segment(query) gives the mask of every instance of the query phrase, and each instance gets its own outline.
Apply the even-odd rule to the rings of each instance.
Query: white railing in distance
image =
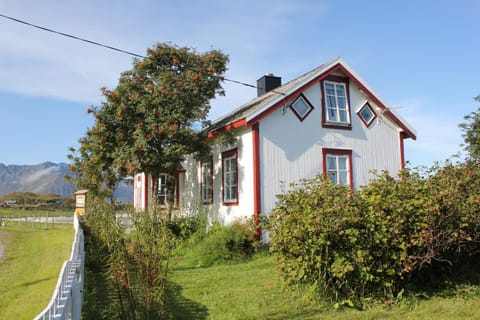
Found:
[[[64,263],[59,276],[55,290],[48,305],[34,320],[51,320],[55,319],[64,320],[79,320],[81,316],[81,310],[83,299],[84,267],[85,258],[84,245],[84,234],[76,214],[74,214],[74,220],[75,236],[72,248],[70,259]]]

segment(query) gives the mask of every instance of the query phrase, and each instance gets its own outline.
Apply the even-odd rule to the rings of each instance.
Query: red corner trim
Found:
[[[405,167],[405,162],[404,145],[405,133],[401,132],[399,134],[400,153],[400,163],[401,169],[404,169]]]
[[[147,210],[148,208],[149,203],[148,202],[149,187],[148,184],[148,176],[147,174],[143,174],[144,182],[144,210]]]
[[[261,240],[260,216],[261,214],[261,187],[260,157],[260,145],[259,128],[259,124],[257,121],[252,127],[253,158],[253,182],[254,204],[254,223],[256,227],[256,236],[257,240]]]

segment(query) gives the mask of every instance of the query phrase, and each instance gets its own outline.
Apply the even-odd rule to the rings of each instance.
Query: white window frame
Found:
[[[177,181],[176,177],[166,173],[162,173],[159,175],[158,184],[158,191],[157,195],[158,203],[162,206],[168,205],[167,204],[167,200],[169,196],[173,197],[173,202],[171,203],[175,206],[177,201],[176,197]],[[173,179],[173,193],[172,193],[168,191],[172,188],[169,188],[169,182],[171,185]]]
[[[353,155],[352,150],[338,149],[333,149],[326,148],[322,149],[323,157],[323,169],[324,177],[328,179],[335,184],[342,184],[353,188],[353,165],[352,167]],[[343,168],[341,165],[341,161],[344,161],[345,166]],[[331,166],[331,160],[333,160],[334,166]]]
[[[213,202],[213,165],[212,160],[211,158],[201,162],[202,183],[201,188],[201,192],[202,202],[205,204],[212,204]]]
[[[326,157],[327,165],[326,163],[327,169],[327,175],[332,183],[337,184],[350,185],[349,172],[348,168],[349,166],[349,160],[348,156],[327,154]],[[330,168],[331,161],[329,160],[333,160],[335,164],[335,168]],[[340,161],[344,160],[344,169],[341,168]],[[342,183],[342,176],[344,177],[345,183]],[[335,177],[335,181],[331,178]]]
[[[325,110],[327,124],[328,123],[347,125],[350,125],[351,123],[349,108],[349,101],[347,87],[346,83],[325,80],[323,85],[324,89],[324,96],[325,106],[324,104]],[[342,87],[344,94],[345,105],[344,109],[340,107],[339,99],[341,98],[337,93],[337,87]],[[334,92],[334,96],[327,94],[327,85],[333,85]],[[335,97],[335,106],[331,107],[329,105],[329,97]],[[341,111],[344,111],[346,116],[346,121],[341,121]],[[335,110],[335,120],[330,115],[330,110]]]
[[[222,191],[223,205],[229,205],[238,204],[238,157],[237,150],[235,149],[222,153]]]

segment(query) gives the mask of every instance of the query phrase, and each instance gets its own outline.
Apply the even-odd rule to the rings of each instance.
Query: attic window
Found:
[[[313,107],[308,100],[302,93],[290,106],[290,107],[294,113],[300,121],[303,121],[313,109]]]
[[[370,126],[370,125],[376,117],[376,115],[372,108],[368,102],[366,102],[358,112],[358,114],[363,123],[368,127]]]
[[[349,85],[349,79],[347,78],[335,75],[328,75],[325,80],[320,82],[322,94],[322,126],[325,128],[329,128],[345,130],[351,130],[350,102]]]

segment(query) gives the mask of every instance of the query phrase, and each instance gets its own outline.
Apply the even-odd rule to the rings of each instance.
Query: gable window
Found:
[[[237,159],[238,155],[237,153],[237,149],[233,149],[222,153],[222,183],[223,205],[234,205],[238,204],[238,168]]]
[[[213,202],[213,169],[212,171],[213,163],[211,158],[209,159],[201,162],[201,174],[202,178],[201,185],[201,192],[202,202],[205,204],[212,204]]]
[[[348,78],[344,78],[337,76],[333,76],[331,75],[321,83],[323,89],[322,102],[322,106],[323,126],[340,129],[351,129],[349,101]]]
[[[290,107],[294,113],[300,121],[303,121],[313,109],[313,107],[308,100],[302,93],[290,106]]]
[[[162,173],[159,177],[158,184],[158,189],[157,200],[160,205],[176,205],[176,178],[171,175],[166,173]]]
[[[332,183],[336,184],[340,184],[348,186],[353,187],[352,159],[352,150],[330,149],[323,149],[323,168],[324,174]]]
[[[364,124],[368,127],[370,126],[370,125],[376,117],[376,114],[373,109],[368,102],[365,102],[365,103],[362,107],[358,112],[358,115]]]

